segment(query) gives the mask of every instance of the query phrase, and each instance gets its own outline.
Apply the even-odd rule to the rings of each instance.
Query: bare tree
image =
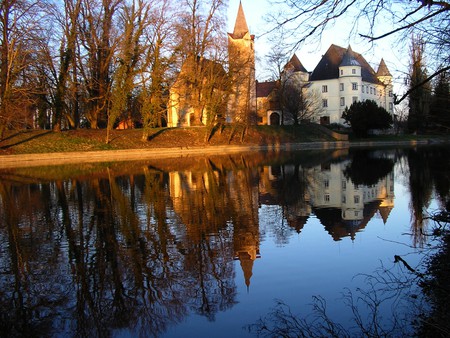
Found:
[[[67,125],[71,128],[78,128],[80,121],[80,116],[77,93],[77,44],[79,28],[79,20],[82,0],[66,0],[62,6],[47,3],[46,10],[47,15],[51,20],[46,27],[48,39],[43,49],[45,57],[41,60],[43,69],[43,75],[48,84],[45,94],[49,103],[52,108],[52,128],[56,131],[60,131],[63,125]]]
[[[269,53],[266,58],[273,78],[277,81],[276,98],[281,115],[281,124],[293,124],[298,125],[303,121],[310,120],[322,111],[322,107],[320,94],[310,89],[309,77],[308,73],[295,54],[289,61],[287,52],[288,46],[285,42],[286,31],[285,33],[282,27],[274,36],[271,40],[273,45]]]
[[[147,51],[146,46],[140,43],[145,30],[150,21],[149,18],[150,7],[142,0],[133,0],[129,5],[125,5],[120,14],[119,22],[123,32],[117,42],[116,64],[113,73],[112,78],[111,101],[109,105],[108,113],[107,132],[106,143],[110,142],[110,131],[113,127],[117,119],[122,116],[123,120],[131,120],[131,106],[133,92],[136,87],[136,78],[146,64],[142,62],[143,57]]]
[[[171,70],[175,61],[174,50],[175,41],[174,40],[175,31],[173,27],[173,23],[171,19],[174,13],[170,0],[163,0],[153,3],[150,19],[151,23],[145,31],[143,43],[148,46],[145,62],[149,71],[140,73],[140,89],[138,95],[139,103],[142,117],[143,135],[143,140],[148,140],[150,128],[164,126],[166,122],[167,101],[167,97],[166,93],[169,87],[173,82],[173,78]]]
[[[304,121],[310,121],[323,110],[320,93],[309,89],[310,84],[301,80],[297,77],[285,82],[279,93],[280,99],[280,104],[283,110],[285,116],[284,118],[284,122],[292,121],[293,125],[297,125]]]
[[[423,40],[420,36],[414,36],[412,39],[410,52],[411,58],[411,71],[409,84],[410,88],[409,103],[408,126],[409,132],[419,132],[423,131],[427,124],[429,119],[429,111],[431,99],[431,83],[424,80],[428,78],[424,58],[424,54],[425,44]],[[415,91],[410,89],[415,88]]]
[[[95,129],[102,126],[106,126],[108,106],[110,100],[109,96],[111,89],[111,67],[117,40],[114,23],[116,12],[123,0],[82,0],[80,35],[81,45],[79,54],[80,70],[80,75],[82,79],[85,92],[86,107],[85,116],[91,128]]]
[[[22,0],[5,0],[0,3],[0,125],[0,141],[3,137],[6,128],[32,126],[33,108],[35,104],[36,93],[36,65],[39,58],[40,35],[41,29],[39,21],[42,16],[41,5],[41,0],[32,1]]]
[[[434,58],[433,69],[424,81],[409,89],[401,96],[396,99],[395,103],[397,104],[404,100],[412,91],[426,83],[441,73],[450,70],[450,57],[449,20],[450,5],[449,1],[441,1],[423,0],[404,2],[400,2],[380,0],[374,1],[352,0],[324,1],[320,0],[308,1],[287,0],[289,1],[272,0],[273,8],[283,6],[279,13],[271,15],[271,21],[275,23],[275,27],[267,32],[268,33],[281,27],[291,32],[293,51],[308,41],[320,38],[322,34],[340,20],[344,20],[348,16],[352,17],[353,25],[348,34],[357,34],[371,42],[395,36],[398,43],[409,41],[408,37],[416,31],[423,34],[423,39],[430,45],[429,52]]]
[[[207,102],[208,97],[211,98],[211,88],[217,88],[221,85],[208,82],[217,79],[221,83],[223,79],[220,68],[225,62],[223,50],[225,45],[225,41],[222,36],[224,25],[224,15],[223,11],[225,7],[226,1],[222,0],[205,1],[197,0],[185,0],[184,5],[187,9],[186,14],[182,14],[178,25],[177,23],[179,40],[178,45],[183,65],[181,72],[177,80],[181,95],[185,105],[191,107],[193,111],[192,125],[201,125],[212,120],[211,111],[206,108],[211,109],[211,104]],[[218,77],[211,76],[211,72],[217,72]]]

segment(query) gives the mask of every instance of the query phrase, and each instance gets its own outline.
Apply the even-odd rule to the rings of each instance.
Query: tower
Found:
[[[376,73],[377,79],[384,85],[383,92],[380,98],[382,106],[391,114],[394,115],[394,104],[393,89],[392,76],[388,68],[385,63],[384,59],[381,59],[378,69]]]
[[[227,121],[248,124],[256,124],[256,92],[255,69],[254,35],[250,34],[243,9],[242,2],[240,2],[233,33],[228,33],[229,70],[232,82],[232,90],[228,107],[228,112]]]
[[[354,102],[361,100],[361,93],[360,89],[362,84],[362,65],[358,60],[350,45],[349,45],[342,58],[342,60],[339,66],[339,85],[340,115],[345,107],[350,105]]]

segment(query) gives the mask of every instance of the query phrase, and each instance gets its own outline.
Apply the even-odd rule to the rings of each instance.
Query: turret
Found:
[[[356,56],[352,50],[350,44],[343,57],[340,65],[339,66],[339,77],[356,76],[360,77],[361,75],[361,65],[357,60]]]
[[[384,85],[388,85],[392,84],[392,76],[387,67],[383,59],[381,59],[376,75],[379,81],[383,83]]]

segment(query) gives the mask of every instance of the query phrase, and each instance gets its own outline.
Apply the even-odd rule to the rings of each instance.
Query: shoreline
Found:
[[[106,150],[95,151],[40,153],[7,155],[0,155],[0,169],[6,169],[23,167],[46,166],[79,163],[87,163],[117,161],[130,161],[161,158],[170,158],[212,155],[220,155],[255,152],[269,152],[290,151],[340,149],[348,149],[354,147],[400,146],[409,146],[424,145],[443,144],[449,142],[435,141],[431,140],[397,141],[363,141],[358,142],[340,141],[312,142],[260,145],[227,145],[205,146],[140,149]]]

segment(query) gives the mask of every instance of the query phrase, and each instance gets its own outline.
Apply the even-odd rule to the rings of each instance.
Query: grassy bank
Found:
[[[183,148],[222,145],[267,145],[293,143],[334,141],[334,139],[317,129],[304,125],[298,126],[251,126],[242,139],[242,130],[236,130],[229,126],[225,127],[222,132],[216,132],[207,142],[206,137],[207,129],[202,127],[182,128],[158,128],[152,130],[147,141],[142,140],[143,131],[139,129],[113,131],[110,144],[106,144],[106,130],[98,130],[84,129],[55,132],[42,130],[10,131],[4,140],[0,141],[0,155],[19,154],[32,154],[41,153],[93,151],[129,149],[144,149],[178,147]],[[450,141],[450,136],[422,136],[408,135],[392,136],[379,136],[368,139],[351,139],[351,142],[372,141],[411,141],[429,139]]]
[[[117,150],[124,149],[146,149],[176,147],[185,148],[203,146],[226,145],[259,145],[322,141],[334,141],[331,137],[319,131],[310,129],[305,126],[274,127],[266,126],[250,127],[242,139],[242,130],[236,130],[227,125],[222,132],[215,132],[208,142],[206,138],[207,129],[202,127],[182,128],[158,128],[152,130],[147,141],[142,140],[143,131],[139,129],[121,130],[113,130],[109,145],[105,143],[106,137],[106,130],[81,129],[58,132],[35,130],[16,132],[10,132],[0,144],[0,155],[44,153],[79,151]]]

